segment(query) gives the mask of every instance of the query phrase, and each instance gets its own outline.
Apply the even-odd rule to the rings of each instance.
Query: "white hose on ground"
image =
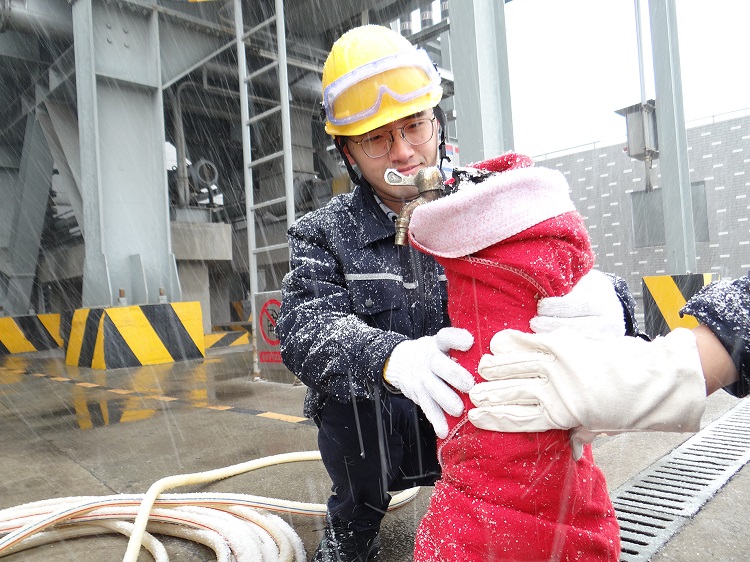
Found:
[[[183,494],[161,494],[165,490],[181,486],[212,482],[261,468],[289,462],[321,460],[318,450],[277,455],[206,472],[172,476],[159,480],[151,486],[146,494],[71,497],[44,500],[0,510],[0,535],[5,535],[0,541],[0,557],[36,546],[74,536],[100,534],[107,530],[93,529],[90,525],[99,525],[113,531],[130,536],[124,562],[136,562],[142,544],[158,562],[169,562],[164,546],[145,530],[189,540],[206,546],[214,551],[218,562],[253,560],[272,562],[305,562],[305,553],[301,539],[287,522],[268,511],[323,517],[326,511],[325,505],[238,494],[207,492]],[[414,498],[420,488],[412,488],[393,497],[388,510],[396,509]],[[77,526],[61,530],[44,531],[60,524]]]
[[[305,452],[287,453],[263,458],[218,469],[203,472],[172,476],[164,478],[154,483],[148,490],[140,507],[134,523],[135,529],[129,540],[123,562],[137,562],[138,553],[140,549],[140,536],[146,527],[150,512],[156,499],[163,491],[182,486],[212,482],[272,465],[292,462],[320,460],[320,451],[315,451]]]
[[[85,524],[78,524],[74,527],[55,529],[48,531],[39,532],[9,547],[1,556],[7,556],[18,552],[53,543],[81,537],[110,534],[114,531],[129,537],[133,526],[131,522],[117,521],[98,521]],[[152,535],[147,532],[144,536],[144,546],[151,554],[157,562],[169,561],[165,547]],[[151,531],[151,525],[147,528]]]
[[[216,562],[232,562],[231,550],[219,534],[213,531],[206,529],[195,529],[183,526],[153,522],[148,524],[147,528],[150,532],[178,538],[204,545],[212,550],[216,556]]]
[[[281,541],[276,541],[273,545],[277,550],[275,556],[280,561],[291,562],[301,556],[304,560],[304,547],[300,550],[293,547],[297,546],[294,540],[285,530],[291,529],[283,520],[272,514],[261,515],[257,511],[241,506],[232,506],[229,511],[234,514],[252,523],[265,532],[265,536],[271,539],[282,536],[287,540]],[[297,537],[300,546],[302,546],[301,540]],[[269,556],[269,560],[274,559]]]
[[[161,542],[156,539],[151,533],[145,532],[143,538],[144,540],[143,545],[153,557],[155,562],[169,562],[169,557],[166,549]],[[133,529],[133,524],[125,521],[98,521],[91,524],[93,524],[130,537]]]

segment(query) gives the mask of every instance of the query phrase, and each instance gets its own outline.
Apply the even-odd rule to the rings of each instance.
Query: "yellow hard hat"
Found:
[[[388,28],[375,25],[365,25],[348,31],[335,42],[324,65],[322,79],[323,105],[326,115],[326,131],[333,136],[349,136],[362,134],[397,120],[436,106],[442,97],[440,78],[435,67],[424,50],[416,48],[405,38]]]

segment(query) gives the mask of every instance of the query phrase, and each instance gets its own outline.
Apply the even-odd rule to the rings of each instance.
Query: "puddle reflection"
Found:
[[[74,427],[85,430],[103,426],[147,420],[168,408],[189,407],[224,409],[229,401],[238,396],[237,383],[242,383],[242,394],[249,392],[251,357],[244,352],[199,360],[104,371],[65,365],[63,356],[42,358],[19,355],[0,356],[0,397],[4,402],[11,398],[13,409],[36,410],[35,418],[60,423],[72,418]],[[33,401],[26,399],[26,395],[33,395]]]

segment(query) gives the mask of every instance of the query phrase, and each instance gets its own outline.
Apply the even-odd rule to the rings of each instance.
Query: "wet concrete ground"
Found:
[[[278,382],[252,380],[252,355],[248,349],[215,351],[204,360],[135,369],[100,371],[65,366],[61,352],[51,352],[0,357],[0,509],[49,498],[146,492],[151,484],[166,476],[206,471],[282,453],[317,450],[316,428],[301,416],[305,387]],[[653,560],[664,561],[746,560],[750,542],[743,532],[750,515],[747,493],[750,488],[750,472],[746,467],[675,536]],[[322,504],[328,496],[330,484],[320,461],[272,466],[210,484],[176,489],[172,492],[211,491],[246,494]],[[686,434],[632,434],[598,439],[593,450],[612,491],[691,436]],[[8,556],[5,560],[36,562],[122,560],[128,540],[111,536],[62,541]],[[383,560],[390,562],[410,561],[414,531],[428,503],[431,488],[423,488],[414,500],[387,515],[383,526]],[[319,540],[323,521],[319,516],[283,515],[301,538],[309,557]],[[165,541],[172,560],[212,560],[212,554],[204,547],[170,538]],[[739,402],[722,392],[711,397],[703,423],[716,419]],[[152,560],[144,551],[138,560]]]

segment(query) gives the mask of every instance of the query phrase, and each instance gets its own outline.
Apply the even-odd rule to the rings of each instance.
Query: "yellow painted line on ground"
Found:
[[[306,418],[301,417],[282,414],[271,412],[267,412],[256,415],[257,417],[261,417],[273,419],[295,423],[306,421]]]
[[[69,378],[61,377],[50,377],[49,376],[50,380],[56,381],[63,382],[71,381],[70,380]]]
[[[143,397],[146,399],[153,399],[167,402],[179,400],[177,398],[161,395],[148,395]]]
[[[133,394],[133,391],[122,389],[108,389],[108,391],[113,393],[126,395]]]
[[[76,385],[79,386],[89,388],[95,388],[100,387],[100,385],[93,383],[81,382],[77,382]]]

